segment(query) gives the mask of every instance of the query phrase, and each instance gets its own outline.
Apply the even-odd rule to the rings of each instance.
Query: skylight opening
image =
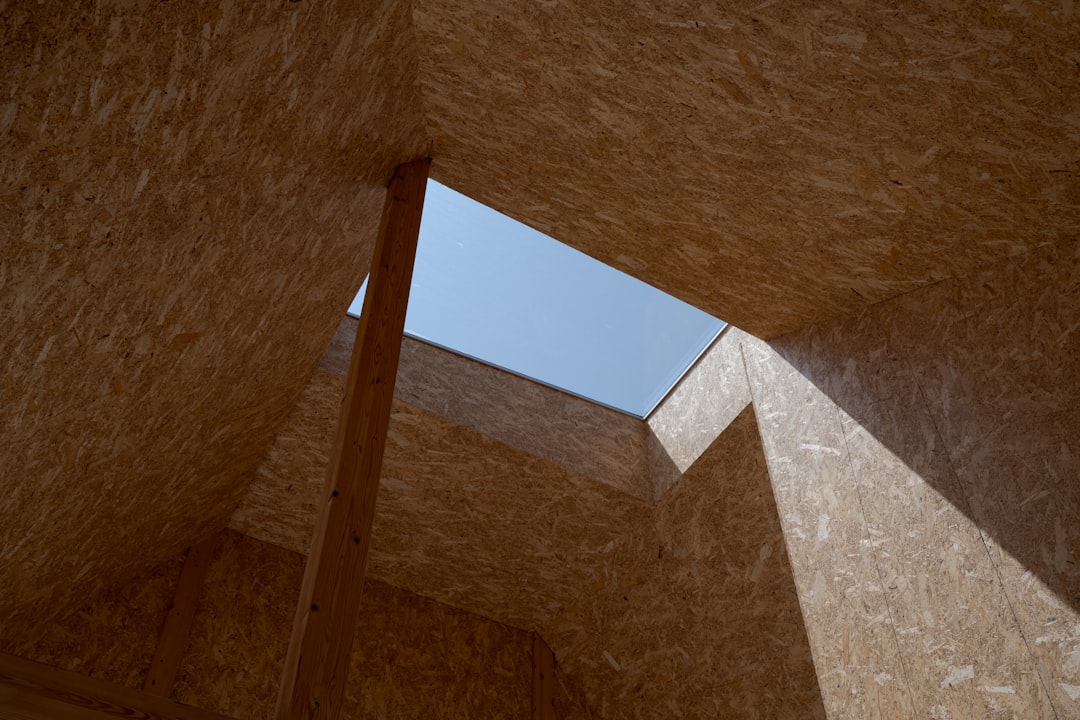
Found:
[[[726,326],[722,321],[434,181],[428,183],[405,327],[405,334],[639,418],[647,417]],[[367,281],[349,307],[349,315],[360,316]]]

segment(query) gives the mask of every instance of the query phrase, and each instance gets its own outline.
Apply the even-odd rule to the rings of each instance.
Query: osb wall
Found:
[[[990,718],[1002,714],[1028,718],[1080,717],[1080,503],[1076,441],[1080,418],[1080,246],[1074,241],[1040,250],[1035,256],[941,284],[873,307],[864,314],[813,326],[768,344],[748,339],[743,343],[753,397],[824,700],[830,717]]]
[[[395,388],[395,398],[553,462],[565,468],[613,486],[639,498],[651,500],[653,492],[645,444],[646,428],[639,419],[418,340],[404,337]],[[345,316],[319,362],[320,368],[346,377],[359,320]]]
[[[650,3],[416,0],[415,23],[420,46],[420,78],[434,146],[432,177],[765,339],[1012,255],[1049,238],[1075,237],[1080,230],[1080,128],[1075,119],[1080,106],[1080,23],[1072,0],[991,4],[961,0],[932,4],[911,0],[883,2]]]
[[[659,499],[701,455],[751,401],[750,393],[741,351],[742,332],[729,326],[678,383],[647,419],[646,443],[654,501]]]
[[[172,557],[201,533],[224,522],[363,278],[376,235],[385,184],[395,163],[428,152],[420,118],[410,12],[404,3],[300,3],[262,2],[138,3],[85,1],[65,4],[0,2],[0,62],[6,77],[0,112],[0,332],[0,465],[5,486],[0,502],[0,631],[68,612],[85,596]]]
[[[595,581],[613,540],[648,511],[647,504],[615,489],[395,399],[390,422],[368,568],[370,576],[526,630],[538,628],[536,619],[578,602],[577,591]],[[309,547],[345,379],[320,369],[312,377],[228,525],[261,540],[306,553]]]
[[[530,634],[435,602],[374,580],[366,582],[347,695],[346,716],[358,718],[526,718],[532,705]],[[172,697],[186,704],[212,709],[242,720],[271,717],[303,572],[303,556],[229,531],[211,567]],[[0,637],[0,651],[140,690],[144,684],[181,568],[183,558],[179,556],[152,572],[106,592],[41,633],[29,628]],[[559,694],[561,706],[574,709],[581,703],[565,691]]]
[[[151,572],[130,579],[122,585],[105,589],[92,598],[80,593],[82,604],[75,611],[52,622],[7,626],[0,638],[0,651],[135,689],[143,687],[175,589],[184,558],[179,554]]]
[[[343,715],[355,718],[490,718],[513,720],[529,717],[531,705],[531,637],[528,633],[443,605],[371,579],[365,585]],[[230,532],[211,568],[192,632],[192,641],[184,660],[173,696],[179,701],[218,711],[240,719],[272,716],[303,571],[304,557],[296,553]]]
[[[589,597],[580,601],[578,618],[566,614],[550,620],[548,635],[567,674],[574,674],[599,718],[821,718],[825,716],[753,411],[749,408],[739,415],[667,494],[643,523],[620,534]]]
[[[563,692],[559,703],[574,716],[609,717],[756,717],[813,717],[822,713],[807,642],[752,412],[744,412],[701,456],[657,507],[558,465],[401,402],[394,405],[373,534],[369,576],[525,630],[538,630],[556,652]],[[302,551],[307,549],[342,390],[341,377],[321,370],[314,375],[231,522],[246,533]]]

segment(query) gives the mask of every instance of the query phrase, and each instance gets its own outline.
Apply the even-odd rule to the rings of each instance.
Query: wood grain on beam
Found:
[[[108,718],[143,718],[147,720],[228,720],[225,716],[173,702],[159,696],[97,680],[80,674],[54,668],[0,652],[0,720],[53,720],[60,718],[75,720],[102,720]]]
[[[276,713],[278,720],[340,717],[370,538],[379,478],[388,425],[430,160],[425,158],[398,167],[389,186],[353,355],[327,480],[326,489],[309,556],[287,656]]]
[[[152,663],[143,686],[144,691],[167,697],[171,692],[183,654],[187,647],[191,628],[206,576],[220,542],[220,533],[216,533],[189,549],[171,605],[168,612]]]
[[[532,685],[533,689],[533,709],[532,716],[533,720],[554,720],[553,694],[554,656],[549,646],[538,634],[534,632],[532,645],[533,657]]]

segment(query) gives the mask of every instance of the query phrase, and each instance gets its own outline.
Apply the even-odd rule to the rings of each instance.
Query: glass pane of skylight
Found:
[[[639,417],[646,416],[725,325],[722,321],[431,180],[427,189],[405,333]],[[350,308],[350,314],[359,315],[365,287]]]

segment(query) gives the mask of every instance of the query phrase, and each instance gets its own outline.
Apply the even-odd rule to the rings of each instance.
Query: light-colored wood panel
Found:
[[[368,551],[385,446],[430,161],[425,158],[398,166],[387,190],[381,225],[354,349],[325,490],[302,587],[276,713],[279,720],[340,717]]]
[[[439,150],[432,177],[761,337],[769,338],[842,312],[852,312],[901,293],[1080,232],[1078,193],[1080,75],[1076,71],[1080,29],[1072,1],[993,6],[961,0],[930,7],[916,0],[892,2],[658,3],[628,7],[614,0],[584,4],[416,0],[415,23],[420,45],[420,77],[430,130]]]
[[[151,3],[146,5],[80,0],[69,4],[7,4],[0,16],[0,62],[7,87],[0,114],[0,353],[0,460],[5,484],[0,503],[0,583],[13,591],[0,593],[0,636],[33,623],[45,628],[93,596],[157,566],[224,523],[367,271],[387,181],[397,163],[428,153],[415,84],[416,56],[407,3],[333,1],[320,4]]]

